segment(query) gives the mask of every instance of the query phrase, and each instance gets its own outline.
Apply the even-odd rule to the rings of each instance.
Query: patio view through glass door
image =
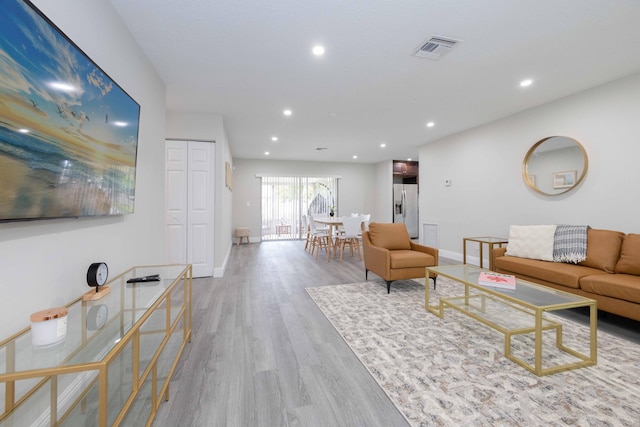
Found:
[[[338,194],[338,178],[318,177],[261,177],[262,219],[262,240],[275,240],[298,239],[302,238],[304,230],[301,229],[302,215],[328,215],[331,206],[337,206]]]

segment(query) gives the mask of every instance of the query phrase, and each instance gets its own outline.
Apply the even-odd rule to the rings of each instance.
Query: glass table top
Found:
[[[484,271],[489,272],[490,270],[467,264],[464,265],[451,265],[431,267],[427,267],[428,271],[459,281],[475,289],[498,295],[505,299],[514,301],[523,304],[532,308],[552,309],[556,306],[564,306],[561,308],[568,308],[573,305],[578,306],[586,305],[594,300],[540,285],[520,279],[516,279],[516,285],[515,290],[507,289],[502,289],[478,284],[478,279],[480,272]]]
[[[484,243],[503,243],[508,242],[508,238],[498,237],[487,236],[483,237],[468,237],[462,238],[467,241],[472,241]]]

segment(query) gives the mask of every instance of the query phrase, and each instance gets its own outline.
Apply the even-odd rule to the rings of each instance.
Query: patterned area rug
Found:
[[[393,283],[389,296],[384,284],[372,282],[313,288],[307,288],[307,292],[410,423],[417,426],[640,426],[640,346],[603,332],[598,332],[598,365],[542,377],[537,377],[503,356],[504,336],[450,308],[442,320],[424,310],[424,285],[412,280]],[[565,338],[574,337],[572,344],[587,348],[587,327],[562,319]],[[444,278],[439,278],[437,289],[431,296],[431,305],[435,304],[440,296],[458,294],[461,289]]]

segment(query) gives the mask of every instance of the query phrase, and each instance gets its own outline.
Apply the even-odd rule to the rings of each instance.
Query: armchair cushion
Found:
[[[401,223],[379,223],[373,222],[369,224],[369,234],[371,241],[374,246],[381,247],[390,250],[411,250],[411,241],[407,230],[405,224]]]
[[[435,258],[431,255],[425,254],[425,253],[412,250],[395,250],[390,252],[390,265],[391,269],[409,268],[431,266],[436,265]]]

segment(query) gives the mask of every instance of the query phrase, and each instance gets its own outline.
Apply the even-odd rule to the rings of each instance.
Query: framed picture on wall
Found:
[[[576,181],[577,171],[573,170],[574,171],[554,172],[553,175],[553,189],[569,188],[574,186]]]
[[[232,189],[232,168],[230,163],[229,162],[225,162],[225,183],[227,187],[228,187],[231,192]]]
[[[26,0],[5,0],[0,18],[0,142],[0,221],[12,221],[130,214],[134,212],[137,154],[140,105],[38,9]]]

